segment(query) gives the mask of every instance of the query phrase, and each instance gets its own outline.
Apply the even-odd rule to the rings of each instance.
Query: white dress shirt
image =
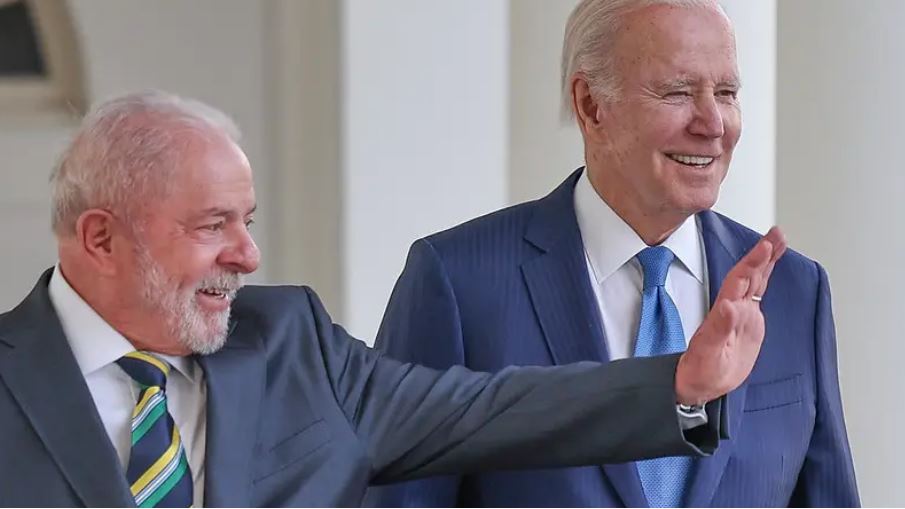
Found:
[[[125,473],[131,450],[131,417],[139,392],[139,386],[116,364],[116,360],[135,349],[130,342],[100,317],[70,286],[57,265],[49,283],[49,295],[78,364],[85,379],[106,431],[119,457]],[[168,377],[166,391],[168,409],[180,432],[193,478],[194,507],[203,507],[205,446],[206,440],[206,386],[202,369],[190,358],[155,354],[169,362],[173,369]]]
[[[647,246],[634,230],[601,199],[594,189],[585,170],[575,187],[574,202],[578,223],[585,250],[588,272],[599,310],[608,353],[611,360],[632,357],[640,320],[643,283],[642,268],[635,256]],[[686,345],[703,320],[709,307],[706,264],[703,242],[696,217],[691,216],[662,244],[670,249],[676,256],[669,269],[665,287],[678,309],[686,339]]]

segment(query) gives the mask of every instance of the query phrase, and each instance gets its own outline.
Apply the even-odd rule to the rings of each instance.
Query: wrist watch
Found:
[[[686,405],[679,403],[677,405],[677,411],[683,429],[688,429],[707,424],[708,418],[704,404],[696,405]]]

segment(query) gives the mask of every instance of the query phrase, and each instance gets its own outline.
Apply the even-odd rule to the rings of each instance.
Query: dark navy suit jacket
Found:
[[[473,372],[459,367],[443,372],[392,360],[347,335],[342,328],[333,324],[312,290],[299,287],[249,287],[242,289],[233,305],[232,328],[225,347],[215,354],[198,358],[207,383],[207,410],[205,506],[358,506],[368,484],[482,469],[587,464],[673,454],[711,453],[720,438],[715,424],[682,433],[675,412],[674,378],[677,355],[611,364],[584,363],[560,368],[509,369],[495,375]],[[42,276],[32,293],[13,311],[0,315],[0,506],[133,506],[126,478],[47,294],[50,270]]]
[[[493,371],[512,365],[554,365],[586,360],[604,361],[608,359],[599,312],[589,280],[572,199],[579,169],[547,197],[502,210],[415,242],[393,293],[376,344],[397,359],[440,368],[460,364],[476,370]],[[729,437],[712,457],[698,459],[685,502],[690,506],[856,506],[859,502],[838,388],[835,338],[827,276],[818,264],[790,250],[777,264],[761,306],[766,318],[766,336],[760,356],[748,381],[728,396]],[[397,506],[647,506],[634,463],[615,463],[597,467],[495,473],[425,480],[371,490],[367,504]],[[712,211],[700,213],[712,301],[727,272],[760,238],[758,234]]]

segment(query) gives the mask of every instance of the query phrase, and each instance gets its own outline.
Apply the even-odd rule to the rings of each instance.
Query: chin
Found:
[[[196,307],[178,317],[177,333],[180,343],[194,354],[207,355],[214,353],[223,347],[227,338],[229,318],[229,309],[222,312],[214,312],[204,311]]]
[[[689,216],[696,214],[703,211],[711,209],[715,204],[719,195],[718,191],[695,189],[691,189],[679,196],[674,196],[675,209],[683,211],[684,215]]]
[[[203,338],[194,338],[190,340],[183,341],[183,345],[194,354],[201,355],[209,355],[217,352],[226,344],[226,331],[224,331],[215,335],[211,335]]]

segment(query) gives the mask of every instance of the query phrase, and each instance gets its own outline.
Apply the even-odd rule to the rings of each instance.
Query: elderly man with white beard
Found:
[[[728,275],[714,307],[683,354],[546,368],[513,368],[494,375],[457,368],[439,371],[386,358],[334,325],[312,290],[304,287],[242,287],[242,276],[257,269],[260,255],[249,230],[257,206],[249,162],[239,147],[236,127],[225,115],[203,104],[158,92],[125,95],[98,106],[83,122],[53,175],[53,228],[58,239],[59,264],[42,275],[33,292],[16,308],[0,318],[0,506],[359,506],[368,484],[487,469],[598,464],[664,456],[711,454],[727,432],[721,397],[741,384],[751,370],[765,333],[758,301],[786,244],[778,229],[756,244]],[[706,424],[678,412],[682,407],[709,403]]]

